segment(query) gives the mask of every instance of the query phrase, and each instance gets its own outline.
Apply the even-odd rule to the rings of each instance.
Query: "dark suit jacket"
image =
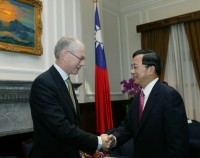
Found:
[[[124,142],[133,137],[134,141],[134,158],[183,158],[187,157],[188,147],[188,126],[186,114],[184,104],[182,99],[179,93],[175,89],[171,87],[161,83],[158,81],[154,86],[150,94],[145,106],[140,123],[138,123],[138,117],[139,91],[134,97],[130,109],[125,119],[114,133],[117,139],[118,146],[123,144]]]
[[[30,96],[30,104],[33,122],[34,128],[34,139],[33,148],[30,155],[31,158],[79,158],[79,149],[80,149],[91,154],[96,150],[98,144],[98,140],[96,135],[91,134],[85,132],[79,128],[80,118],[80,113],[78,103],[76,97],[75,97],[77,105],[76,104],[77,113],[75,110],[66,85],[61,76],[53,65],[51,68],[36,78],[32,85]]]

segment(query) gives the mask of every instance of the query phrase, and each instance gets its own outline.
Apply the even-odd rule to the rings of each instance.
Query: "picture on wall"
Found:
[[[43,51],[41,40],[42,28],[41,14],[42,10],[42,2],[38,0],[0,0],[0,50],[19,53],[25,53],[35,55],[42,55]]]

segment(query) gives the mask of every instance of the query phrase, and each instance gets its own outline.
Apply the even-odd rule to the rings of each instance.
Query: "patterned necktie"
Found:
[[[145,96],[142,90],[140,94],[139,107],[139,123],[142,115],[142,114],[144,106],[144,100]]]
[[[68,88],[71,98],[72,99],[75,110],[76,110],[76,105],[74,96],[72,86],[72,84],[69,76],[66,81],[68,86]]]

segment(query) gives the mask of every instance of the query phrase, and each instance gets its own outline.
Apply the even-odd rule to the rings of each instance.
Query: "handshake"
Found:
[[[106,150],[110,148],[115,146],[116,142],[116,138],[111,134],[110,135],[106,134],[102,134],[100,135],[102,142],[102,149]]]

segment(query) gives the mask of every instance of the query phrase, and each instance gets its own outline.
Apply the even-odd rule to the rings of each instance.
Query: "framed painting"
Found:
[[[42,2],[38,0],[0,0],[0,50],[9,51],[19,53],[23,53],[35,55],[42,55],[43,51],[42,42],[41,44],[42,26],[41,14],[42,10]]]

